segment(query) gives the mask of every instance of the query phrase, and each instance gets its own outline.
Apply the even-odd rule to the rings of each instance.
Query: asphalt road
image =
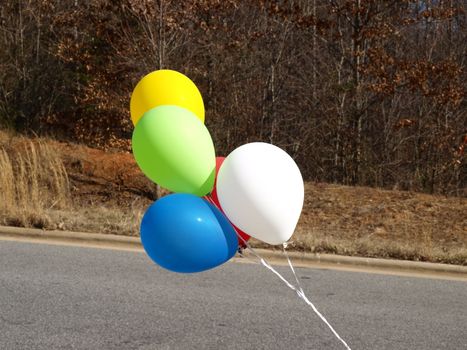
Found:
[[[98,249],[0,241],[0,349],[300,349],[345,349],[309,307],[264,267],[252,264],[230,263],[211,271],[192,275],[182,275],[164,271],[153,264],[143,253]],[[467,282],[299,268],[298,272],[308,296],[353,349],[467,349]],[[279,271],[287,273],[287,268],[280,267]]]

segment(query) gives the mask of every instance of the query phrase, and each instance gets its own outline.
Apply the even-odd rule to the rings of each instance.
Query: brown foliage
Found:
[[[282,146],[296,159],[306,178],[324,181],[419,190],[462,195],[467,181],[467,167],[464,150],[467,118],[465,95],[466,68],[465,53],[467,49],[465,1],[361,1],[357,0],[317,1],[294,0],[282,1],[205,0],[201,1],[144,0],[38,1],[19,7],[18,2],[7,0],[0,12],[0,39],[7,50],[0,54],[0,119],[17,128],[52,133],[106,148],[113,147],[129,150],[132,127],[127,111],[132,89],[141,77],[154,69],[171,68],[187,74],[199,87],[205,100],[207,120],[218,154],[225,155],[243,143],[261,140]]]

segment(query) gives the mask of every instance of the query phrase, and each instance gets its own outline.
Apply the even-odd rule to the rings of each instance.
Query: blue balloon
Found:
[[[191,273],[204,271],[220,265],[226,262],[236,253],[238,246],[238,241],[235,230],[224,215],[213,205],[207,201],[194,195],[177,193],[166,196],[158,200],[150,206],[143,217],[140,230],[142,243],[146,252],[153,261],[162,267],[171,271],[183,273]]]

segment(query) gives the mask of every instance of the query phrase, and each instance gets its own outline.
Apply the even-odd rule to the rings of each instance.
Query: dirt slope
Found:
[[[448,197],[409,192],[384,190],[364,187],[353,187],[320,183],[306,183],[304,209],[293,240],[293,248],[310,251],[376,257],[389,257],[415,260],[438,261],[467,265],[467,199],[460,197]],[[139,219],[147,206],[157,198],[156,187],[140,171],[134,161],[132,154],[92,149],[84,146],[47,140],[62,160],[66,168],[70,182],[70,190],[75,216],[80,213],[81,219],[67,220],[65,215],[50,214],[51,222],[47,227],[132,235],[138,234]],[[255,245],[265,247],[262,243],[252,241]],[[112,220],[120,220],[125,226]]]

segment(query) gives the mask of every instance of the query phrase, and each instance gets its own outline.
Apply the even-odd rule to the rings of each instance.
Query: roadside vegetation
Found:
[[[92,147],[129,151],[133,126],[129,114],[130,95],[139,80],[154,69],[174,69],[187,75],[200,88],[206,111],[206,123],[219,153],[225,155],[244,143],[258,141],[273,143],[288,152],[297,161],[306,180],[355,186],[364,186],[460,196],[466,194],[467,180],[467,106],[465,97],[467,76],[467,1],[289,0],[285,1],[217,0],[154,1],[150,0],[103,0],[83,1],[43,0],[30,1],[2,0],[0,17],[0,124],[24,133],[54,136],[58,139],[83,143]]]
[[[0,131],[0,224],[13,226],[88,232],[95,232],[134,236],[138,235],[141,218],[145,210],[159,195],[164,195],[140,172],[130,153],[106,152],[84,146],[38,138],[30,139]],[[319,253],[438,262],[467,265],[467,197],[451,197],[403,191],[307,182],[305,189],[305,200],[303,212],[290,249]],[[268,247],[262,243],[252,240],[253,246]]]
[[[28,227],[89,232],[97,232],[133,235],[137,232],[143,209],[142,205],[138,205],[137,199],[127,208],[120,208],[115,205],[106,205],[105,198],[95,201],[91,199],[93,195],[99,196],[99,190],[95,194],[91,188],[89,195],[89,200],[82,200],[87,195],[85,187],[86,181],[70,180],[64,161],[63,154],[58,147],[59,143],[48,141],[44,139],[29,139],[25,137],[15,137],[8,133],[0,131],[0,224],[9,226]]]
[[[467,265],[467,113],[466,92],[467,70],[467,1],[286,0],[282,1],[218,0],[155,1],[143,0],[103,0],[81,1],[43,0],[29,1],[3,0],[0,9],[0,215],[0,224],[37,228],[138,235],[140,218],[149,204],[164,194],[139,171],[130,152],[133,127],[128,110],[132,89],[143,76],[157,69],[174,69],[187,75],[199,88],[205,104],[206,122],[219,156],[225,156],[240,145],[254,141],[270,142],[287,151],[298,163],[306,183],[305,207],[294,238],[294,249],[323,253],[433,261]]]

